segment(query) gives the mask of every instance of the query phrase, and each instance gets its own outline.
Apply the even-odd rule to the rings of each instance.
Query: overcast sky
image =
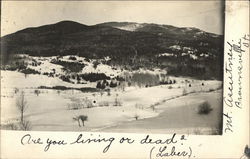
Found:
[[[153,2],[147,1],[141,2],[143,1],[109,1],[105,2],[97,1],[26,1],[2,1],[1,30],[1,36],[15,32],[28,27],[34,27],[58,22],[64,20],[69,20],[76,21],[83,24],[90,25],[112,21],[119,21],[151,23],[166,24],[182,27],[196,27],[206,31],[219,34],[223,34],[222,4],[221,2],[212,0],[214,1],[157,1]]]

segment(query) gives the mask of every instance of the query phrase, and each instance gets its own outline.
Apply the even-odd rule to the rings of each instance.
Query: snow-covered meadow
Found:
[[[83,79],[70,78],[70,82],[63,81],[59,76],[68,75],[67,70],[63,69],[63,66],[52,62],[58,57],[27,57],[29,62],[27,67],[40,73],[38,74],[25,74],[17,71],[1,70],[1,127],[4,129],[13,129],[13,125],[18,124],[20,116],[20,113],[16,106],[16,101],[20,98],[21,92],[24,92],[24,97],[27,102],[27,108],[24,114],[24,119],[30,122],[30,130],[83,131],[134,132],[141,132],[164,133],[175,131],[183,133],[204,134],[218,134],[222,113],[222,82],[215,80],[199,80],[183,77],[167,77],[176,81],[170,84],[164,84],[144,87],[140,87],[136,85],[129,85],[119,86],[106,90],[96,89],[97,82],[84,81]],[[89,60],[76,56],[70,58],[70,56],[62,56],[59,61],[73,62],[77,62],[84,65],[80,73],[102,73],[111,79],[128,73],[128,71],[121,68],[114,68],[104,63],[110,59],[108,58],[104,59],[104,62],[100,62],[95,66],[95,61]],[[198,107],[202,102],[207,102],[212,106],[212,111],[208,114],[198,114]],[[84,122],[84,126],[80,127],[74,118],[83,115],[87,116],[88,120]],[[165,72],[156,68],[155,70],[137,70],[140,72],[145,72],[153,74],[160,74]],[[50,89],[56,86],[62,86],[69,89]],[[93,91],[81,91],[82,88],[93,88]],[[70,73],[69,77],[76,76],[76,73]],[[51,72],[52,76],[48,76]]]

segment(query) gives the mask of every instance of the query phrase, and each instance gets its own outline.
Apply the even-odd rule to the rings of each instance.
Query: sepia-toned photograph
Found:
[[[194,135],[222,135],[223,115],[223,68],[224,46],[224,1],[159,1],[155,2],[125,1],[70,1],[3,1],[1,15],[1,130],[50,131],[131,133],[150,133],[155,134],[182,133]]]

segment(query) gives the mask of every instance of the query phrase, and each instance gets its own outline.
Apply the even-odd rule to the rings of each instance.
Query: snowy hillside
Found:
[[[24,29],[5,36],[1,38],[2,49],[1,82],[1,129],[13,130],[80,131],[139,132],[168,133],[173,131],[195,134],[217,135],[222,133],[222,101],[223,57],[223,36],[205,32],[197,28],[181,28],[169,25],[149,23],[110,22],[89,26],[71,21],[63,21],[57,23]]]
[[[18,121],[19,116],[16,107],[16,102],[20,97],[21,90],[25,92],[25,100],[28,102],[28,108],[25,114],[25,119],[31,121],[31,130],[46,130],[89,131],[108,131],[112,130],[117,131],[115,127],[125,124],[124,122],[132,122],[131,124],[135,121],[142,122],[146,119],[157,118],[160,114],[173,109],[182,109],[188,106],[183,104],[183,97],[194,94],[195,99],[188,101],[188,105],[193,106],[204,102],[207,99],[199,98],[200,94],[210,92],[209,97],[219,93],[215,90],[221,90],[221,81],[202,81],[179,77],[169,77],[176,80],[176,84],[164,85],[160,85],[152,87],[127,86],[124,90],[120,87],[107,91],[83,92],[72,89],[68,90],[40,89],[40,85],[51,87],[59,85],[74,88],[82,87],[83,86],[62,81],[57,78],[37,74],[25,76],[24,74],[14,71],[1,71],[1,100],[2,105],[1,114],[1,124],[4,126],[9,126],[13,127]],[[211,125],[199,128],[200,133],[209,134],[213,133],[218,119],[211,121]],[[89,120],[85,122],[85,127],[79,127],[77,123],[71,119],[82,114],[87,115]],[[180,132],[195,132],[197,128],[187,127],[183,124]],[[215,110],[209,118],[214,118],[216,112],[219,107],[220,95],[218,101],[212,105]],[[163,132],[160,128],[150,130],[153,132]],[[133,129],[120,129],[121,132],[129,132]],[[169,101],[175,102],[175,104],[165,105]],[[205,120],[201,117],[197,115],[198,120]],[[92,85],[88,84],[89,88]],[[144,131],[144,129],[138,131]],[[159,124],[164,124],[164,122]]]

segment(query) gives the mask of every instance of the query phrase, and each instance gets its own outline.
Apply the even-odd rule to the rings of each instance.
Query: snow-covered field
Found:
[[[25,99],[27,102],[27,109],[24,113],[25,120],[31,121],[31,130],[86,131],[106,131],[129,132],[141,132],[145,131],[161,133],[165,133],[173,130],[177,130],[188,133],[192,129],[192,133],[197,133],[197,131],[204,133],[212,133],[204,130],[216,129],[220,119],[222,107],[222,93],[220,90],[222,87],[222,82],[213,80],[209,81],[203,81],[179,77],[174,77],[177,83],[169,85],[160,85],[151,87],[143,88],[133,86],[127,87],[123,90],[116,88],[111,89],[110,93],[105,91],[89,92],[82,92],[74,89],[68,90],[38,89],[39,86],[45,86],[49,87],[58,86],[64,86],[74,88],[91,87],[95,87],[97,83],[76,84],[65,82],[55,77],[49,77],[45,75],[33,74],[26,76],[22,73],[15,71],[6,71],[1,70],[1,122],[2,128],[9,128],[8,125],[17,123],[20,116],[16,106],[17,99],[20,98],[20,92],[24,91]],[[118,69],[113,70],[110,66],[99,64],[96,69],[92,70],[91,63],[86,63],[83,72],[92,71],[104,71],[104,73],[111,72],[116,75],[123,72]],[[199,115],[197,112],[198,105],[207,100],[213,108],[212,113],[205,115]],[[50,71],[51,68],[55,68],[55,72],[62,73],[60,66],[52,66],[43,59],[44,63],[37,67],[33,67],[33,69]],[[79,127],[77,122],[72,118],[80,115],[85,115],[89,117],[84,127]],[[86,101],[91,102],[91,108],[83,107]],[[77,109],[69,109],[73,105],[78,105]],[[35,90],[39,90],[39,94],[35,94]],[[76,59],[83,61],[85,59]]]
[[[214,135],[220,134],[220,130],[222,117],[222,101],[221,97],[222,91],[218,89],[217,91],[204,93],[195,93],[191,94],[170,100],[160,104],[156,107],[156,111],[158,112],[157,116],[146,118],[140,120],[136,120],[128,122],[124,122],[107,128],[102,129],[103,132],[121,132],[154,133],[182,133],[201,135],[203,134]],[[208,101],[211,105],[213,109],[210,113],[206,115],[202,115],[198,114],[198,107],[200,103],[205,102],[203,101]]]

